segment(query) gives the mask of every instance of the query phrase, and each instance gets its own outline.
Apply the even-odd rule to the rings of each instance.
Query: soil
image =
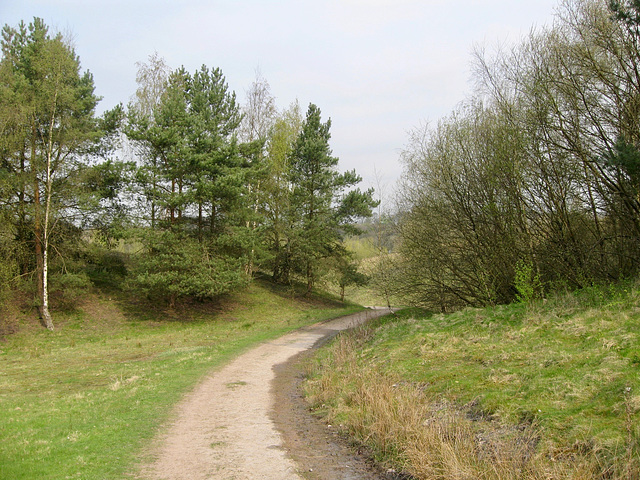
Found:
[[[311,348],[296,355],[284,363],[274,366],[275,378],[272,384],[272,394],[275,400],[274,407],[271,412],[271,417],[282,436],[284,445],[289,457],[293,459],[298,467],[299,474],[302,478],[310,480],[398,480],[407,478],[375,464],[365,448],[355,444],[338,428],[313,415],[302,391],[302,385],[305,379],[304,363],[313,355],[314,350],[330,339],[334,335],[328,335],[320,340]]]
[[[302,378],[301,357],[339,332],[386,313],[388,309],[375,309],[307,327],[256,347],[208,376],[177,405],[173,421],[155,442],[150,461],[141,467],[138,478],[148,480],[203,480],[208,479],[231,480],[291,480],[298,479],[321,480],[377,480],[397,478],[393,473],[380,471],[363,455],[350,446],[335,430],[311,415],[300,390]]]

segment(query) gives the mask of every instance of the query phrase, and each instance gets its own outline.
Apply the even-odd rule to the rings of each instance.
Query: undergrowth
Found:
[[[412,309],[342,335],[312,365],[306,388],[312,406],[372,450],[380,461],[420,479],[576,479],[627,480],[640,478],[640,292],[636,284],[607,287],[592,287],[573,294],[560,295],[547,300],[483,309],[469,309],[449,315],[434,315]]]

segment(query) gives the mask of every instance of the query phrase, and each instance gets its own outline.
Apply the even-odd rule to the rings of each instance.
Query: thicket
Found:
[[[339,173],[329,145],[331,120],[322,122],[320,109],[311,103],[304,118],[297,104],[278,112],[268,84],[260,75],[249,89],[245,106],[239,104],[220,69],[204,66],[192,73],[182,68],[172,71],[156,53],[138,65],[136,98],[125,107],[121,104],[99,116],[95,114],[98,102],[91,73],[83,71],[69,40],[52,32],[38,17],[32,23],[2,28],[0,71],[0,303],[18,289],[32,296],[45,326],[53,328],[49,307],[72,306],[81,292],[92,284],[126,287],[133,293],[173,305],[182,298],[210,299],[248,284],[257,270],[268,274],[277,282],[305,281],[309,292],[326,270],[350,264],[350,256],[342,244],[343,235],[354,232],[356,218],[369,216],[375,204],[372,190],[363,192],[354,187],[362,180],[354,171]]]
[[[468,305],[488,305],[536,298],[554,290],[571,289],[636,277],[640,266],[640,30],[640,7],[636,1],[568,0],[560,4],[553,25],[533,32],[513,49],[489,55],[478,48],[475,55],[476,90],[473,97],[436,125],[416,127],[402,155],[405,167],[400,193],[399,256],[392,269],[394,290],[411,303],[445,311]]]

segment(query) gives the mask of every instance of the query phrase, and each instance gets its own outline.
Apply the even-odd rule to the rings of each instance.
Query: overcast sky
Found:
[[[398,158],[410,129],[426,121],[434,122],[451,112],[471,91],[470,70],[473,45],[515,44],[533,28],[550,23],[559,0],[170,0],[0,0],[0,23],[15,26],[23,19],[27,24],[37,15],[56,31],[71,32],[83,69],[92,71],[98,95],[103,97],[98,110],[108,109],[120,102],[127,103],[135,92],[136,61],[145,61],[156,50],[173,69],[184,65],[191,73],[202,65],[220,68],[242,104],[258,68],[269,83],[280,109],[299,99],[304,112],[311,101],[320,107],[324,118],[332,118],[331,143],[334,155],[339,157],[341,170],[354,169],[364,177],[363,187],[376,186],[376,177],[390,189],[402,170]]]

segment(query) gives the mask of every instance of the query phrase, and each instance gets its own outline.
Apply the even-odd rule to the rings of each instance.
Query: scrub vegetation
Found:
[[[330,147],[331,123],[312,102],[304,115],[297,102],[278,110],[267,81],[258,74],[241,105],[218,67],[170,68],[157,53],[139,63],[134,100],[99,114],[92,73],[83,71],[72,41],[38,20],[2,28],[0,79],[0,478],[116,478],[126,473],[173,405],[207,370],[257,342],[345,310],[343,300],[350,297],[364,304],[403,305],[410,309],[339,338],[319,359],[307,387],[314,407],[366,445],[383,462],[418,478],[495,479],[638,479],[640,475],[639,279],[640,273],[640,2],[636,0],[561,0],[553,25],[533,31],[509,51],[474,52],[474,93],[447,117],[413,130],[401,155],[404,168],[395,206],[389,209],[372,189],[360,190],[356,171],[341,171]],[[332,290],[341,301],[318,298],[319,289]]]
[[[342,335],[310,365],[311,375],[306,384],[308,397],[316,412],[326,416],[328,423],[350,434],[388,466],[418,479],[640,479],[640,333],[640,285],[625,284],[614,287],[592,287],[538,301],[486,308],[467,308],[452,314],[433,314],[411,308]]]
[[[539,299],[552,292],[578,289],[637,277],[640,265],[640,76],[640,3],[628,0],[566,0],[559,3],[553,25],[533,30],[511,49],[492,52],[476,48],[473,64],[475,87],[471,96],[446,118],[414,129],[401,157],[406,168],[398,192],[396,260],[388,267],[389,288],[404,298],[404,303],[447,312],[467,306],[486,306],[510,303],[523,297]]]

